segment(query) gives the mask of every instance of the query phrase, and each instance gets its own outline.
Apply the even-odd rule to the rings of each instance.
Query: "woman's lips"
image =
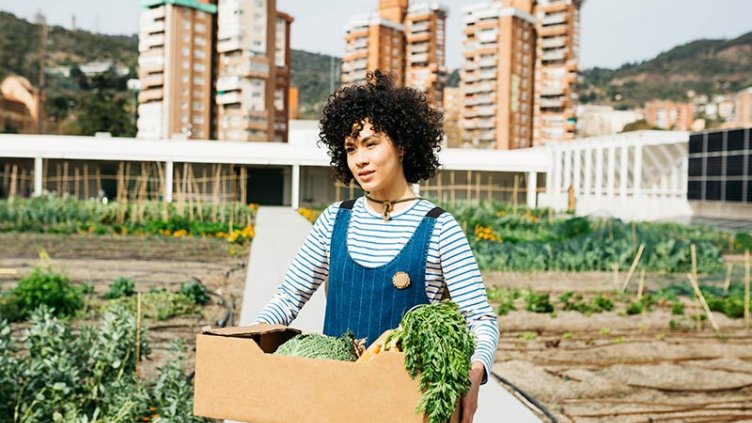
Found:
[[[371,178],[374,172],[375,171],[361,171],[359,172],[358,173],[358,178],[365,181]]]

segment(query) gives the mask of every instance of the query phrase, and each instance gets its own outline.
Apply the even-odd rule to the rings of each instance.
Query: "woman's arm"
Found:
[[[485,369],[483,377],[483,384],[487,381],[488,377],[491,372],[499,338],[499,332],[496,314],[488,302],[485,288],[480,271],[466,236],[457,222],[451,214],[446,213],[441,216],[437,222],[439,226],[439,248],[440,260],[443,277],[452,300],[457,303],[471,331],[477,337],[476,349],[470,361],[482,363]]]
[[[288,325],[295,319],[301,309],[328,276],[329,267],[328,252],[334,220],[339,208],[337,204],[328,207],[315,222],[304,243],[293,260],[285,275],[282,283],[275,294],[259,313],[253,324],[262,323]]]

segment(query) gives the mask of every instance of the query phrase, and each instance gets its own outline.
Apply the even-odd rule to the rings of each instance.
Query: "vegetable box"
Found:
[[[196,351],[194,413],[199,416],[257,423],[321,423],[386,422],[424,423],[424,416],[416,414],[415,408],[421,396],[418,381],[410,378],[404,366],[404,353],[389,351],[382,352],[371,361],[362,363],[273,355],[277,347],[301,331],[292,328],[275,325],[256,325],[208,330],[197,336]],[[459,407],[451,418],[452,423],[459,421]]]

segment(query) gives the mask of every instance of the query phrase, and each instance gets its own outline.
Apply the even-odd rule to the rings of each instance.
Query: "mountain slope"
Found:
[[[660,54],[652,59],[638,63],[628,64],[614,70],[599,68],[583,70],[580,85],[580,102],[585,103],[611,104],[622,108],[637,107],[652,99],[687,100],[687,90],[706,95],[731,93],[752,85],[752,31],[734,39],[711,40],[707,39],[693,41],[679,46]]]

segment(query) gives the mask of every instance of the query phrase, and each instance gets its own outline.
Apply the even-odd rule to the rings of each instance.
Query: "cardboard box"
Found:
[[[424,422],[424,416],[415,413],[415,407],[421,396],[417,379],[412,381],[404,367],[404,354],[395,352],[383,352],[368,363],[343,362],[330,360],[271,355],[277,347],[301,331],[271,324],[210,330],[197,336],[194,412],[198,416],[258,423],[285,423]],[[450,421],[459,422],[459,407]]]

